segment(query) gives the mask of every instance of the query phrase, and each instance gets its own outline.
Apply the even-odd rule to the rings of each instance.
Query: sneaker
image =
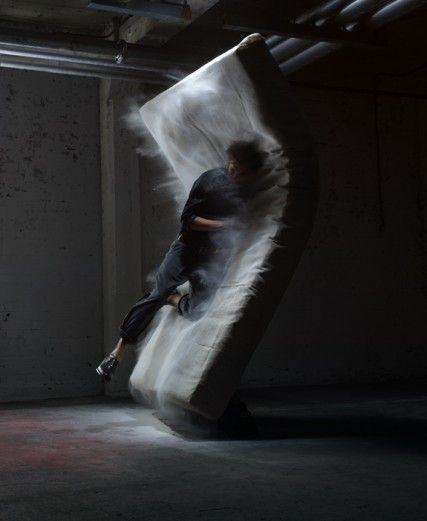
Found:
[[[111,354],[104,358],[104,359],[101,363],[96,369],[96,372],[101,376],[107,381],[111,381],[111,375],[115,370],[119,364],[118,360],[115,356]]]

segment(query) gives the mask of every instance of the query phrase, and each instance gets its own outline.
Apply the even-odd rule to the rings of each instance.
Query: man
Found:
[[[253,194],[256,174],[264,164],[264,153],[260,150],[256,141],[235,141],[227,148],[228,166],[217,168],[205,172],[195,181],[181,215],[181,231],[165,256],[157,272],[153,289],[136,302],[125,317],[120,327],[120,338],[114,349],[101,363],[96,369],[97,373],[108,381],[122,359],[127,345],[136,343],[139,336],[145,329],[160,307],[166,304],[174,306],[179,314],[190,320],[197,320],[203,316],[211,300],[224,277],[235,239],[235,235],[246,209],[245,203]],[[183,295],[176,292],[176,288],[186,282],[190,281],[190,293]]]

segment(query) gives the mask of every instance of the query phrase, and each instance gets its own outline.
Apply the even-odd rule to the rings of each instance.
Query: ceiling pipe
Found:
[[[328,54],[341,47],[341,44],[336,44],[324,42],[320,42],[311,46],[311,47],[282,63],[279,66],[281,70],[284,75],[290,74],[305,65],[311,63]]]
[[[267,37],[265,40],[266,44],[269,49],[272,48],[278,44],[282,41],[283,41],[283,38],[279,36],[273,35],[274,36]]]
[[[422,5],[427,6],[427,2],[420,2],[420,0],[396,0],[386,5],[373,14],[365,23],[359,24],[367,28],[375,28],[384,25]]]
[[[376,29],[394,20],[404,14],[420,6],[420,2],[415,0],[395,0],[376,12],[366,21],[360,26]],[[318,59],[327,55],[341,47],[341,44],[323,43],[318,43],[308,49],[288,60],[280,64],[280,68],[285,75],[291,74],[302,67]]]
[[[280,63],[293,56],[303,51],[314,43],[312,41],[298,38],[288,38],[269,50],[277,62]]]
[[[332,24],[336,26],[342,26],[346,23],[352,21],[372,12],[381,7],[391,0],[354,0],[334,15],[324,18],[319,25]]]
[[[84,38],[67,35],[52,35],[45,37],[39,34],[29,33],[25,31],[11,31],[4,29],[0,29],[0,51],[6,50],[28,52],[44,52],[78,58],[83,58],[104,59],[113,63],[118,53],[125,51],[126,55],[126,61],[133,62],[138,62],[142,65],[147,63],[158,64],[159,68],[167,66],[172,63],[172,59],[165,60],[158,52],[147,47],[135,44],[127,43],[124,50],[122,43],[109,40],[100,40],[96,38]]]
[[[300,24],[312,24],[316,25],[319,21],[324,21],[328,17],[334,14],[341,9],[345,8],[355,0],[330,0],[305,12],[295,19],[295,23]],[[282,39],[273,46],[270,51],[273,56],[278,63],[281,63],[306,50],[317,42],[300,38],[289,38],[287,39]]]
[[[159,74],[159,68],[154,66],[146,65],[143,67],[137,65],[117,63],[111,61],[65,56],[59,54],[47,53],[36,53],[16,50],[2,49],[0,43],[0,52],[1,60],[6,61],[3,57],[7,56],[19,58],[26,58],[28,60],[32,59],[47,63],[55,62],[57,68],[65,68],[77,65],[82,66],[86,71],[90,71],[90,68],[114,72],[115,75],[126,74],[131,75],[133,74],[138,77],[145,73],[154,73]],[[166,76],[170,78],[178,80],[183,77],[178,71],[168,70],[161,70],[161,76]],[[13,62],[13,59],[7,62]]]
[[[330,16],[338,10],[349,4],[351,0],[332,0],[324,3],[305,12],[299,16],[295,19],[295,23],[299,24],[303,24],[312,23],[322,18]]]
[[[168,86],[175,83],[176,79],[172,78],[162,77],[157,74],[150,74],[146,72],[139,74],[129,74],[119,73],[113,70],[109,71],[106,69],[98,70],[95,68],[88,69],[83,67],[65,67],[61,64],[50,63],[49,65],[43,62],[20,60],[16,57],[0,57],[0,67],[22,70],[28,70],[40,72],[44,72],[82,77],[87,77],[103,79],[116,79],[122,81],[136,81],[153,84],[164,85]]]
[[[87,76],[98,77],[122,77],[128,80],[140,81],[145,78],[151,80],[154,73],[160,81],[177,81],[193,70],[195,66],[183,65],[180,72],[179,60],[166,60],[155,51],[136,45],[129,44],[119,47],[115,42],[73,39],[43,38],[26,33],[9,33],[0,30],[0,65],[6,67],[12,67],[13,63],[19,64],[25,60],[27,64],[34,60],[34,64],[39,70],[51,72],[63,72],[69,74],[78,69]]]
[[[167,84],[173,84],[187,75],[179,71],[160,72],[154,69],[153,70],[133,68],[119,68],[113,65],[108,66],[94,63],[89,65],[75,61],[65,61],[60,59],[56,56],[48,60],[36,55],[21,56],[13,55],[14,56],[3,55],[0,50],[0,67],[22,69],[37,71],[97,78],[106,78],[150,83]],[[22,61],[19,61],[20,56],[26,59]]]

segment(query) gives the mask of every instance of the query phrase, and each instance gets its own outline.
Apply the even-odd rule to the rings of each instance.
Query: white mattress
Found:
[[[296,267],[312,227],[317,199],[317,169],[312,145],[284,80],[259,35],[251,35],[239,45],[209,63],[145,104],[140,110],[141,119],[169,164],[173,177],[181,182],[183,198],[171,217],[177,220],[186,196],[194,181],[203,171],[226,164],[225,150],[233,140],[257,137],[269,155],[268,166],[259,178],[257,195],[250,204],[247,230],[236,235],[236,249],[230,261],[229,269],[205,316],[193,323],[181,316],[171,306],[163,306],[138,343],[138,360],[130,379],[131,391],[160,407],[171,403],[197,412],[210,419],[217,419],[224,410]]]

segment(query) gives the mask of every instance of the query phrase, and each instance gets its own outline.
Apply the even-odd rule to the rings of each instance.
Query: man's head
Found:
[[[234,141],[227,149],[227,153],[229,161],[227,169],[230,176],[237,181],[247,181],[256,174],[264,164],[266,154],[260,149],[257,141],[254,140],[250,141]]]

